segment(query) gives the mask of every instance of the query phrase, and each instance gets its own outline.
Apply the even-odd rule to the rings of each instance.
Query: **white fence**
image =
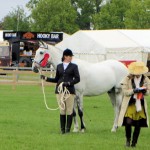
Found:
[[[1,86],[3,83],[3,85],[5,84],[12,85],[14,89],[16,86],[17,85],[41,85],[41,83],[40,74],[38,73],[34,73],[31,68],[19,67],[0,67],[0,82]],[[55,70],[53,70],[49,68],[46,68],[42,70],[42,74],[49,77],[54,77],[55,75]],[[48,85],[53,85],[55,84],[46,82],[43,84]]]

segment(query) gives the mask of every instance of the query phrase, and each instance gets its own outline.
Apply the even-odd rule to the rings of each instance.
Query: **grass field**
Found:
[[[114,114],[113,109],[107,95],[104,95],[96,97],[84,97],[84,120],[86,124],[87,129],[85,133],[72,133],[65,135],[60,135],[59,122],[59,111],[52,111],[46,110],[44,105],[42,92],[41,87],[37,86],[17,86],[16,90],[12,90],[12,86],[0,85],[0,150],[122,150],[126,149],[124,146],[125,141],[124,132],[124,128],[119,128],[116,133],[110,133],[112,127]],[[143,128],[141,132],[138,144],[136,148],[138,150],[150,150],[150,128]],[[46,87],[46,94],[48,101],[48,105],[55,108],[57,105],[54,92],[54,87]],[[148,102],[150,106],[150,99],[147,98]],[[149,109],[149,115],[150,113],[150,107]]]

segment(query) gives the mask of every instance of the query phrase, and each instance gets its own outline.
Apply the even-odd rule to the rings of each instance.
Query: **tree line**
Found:
[[[4,17],[0,23],[0,29],[4,30],[25,31],[31,31],[46,32],[57,31],[57,32],[61,31],[72,34],[78,30],[87,30],[112,29],[146,29],[150,28],[150,0],[30,0],[26,5],[30,13],[29,15],[26,14],[24,9],[19,6],[12,11],[8,13],[8,15]]]

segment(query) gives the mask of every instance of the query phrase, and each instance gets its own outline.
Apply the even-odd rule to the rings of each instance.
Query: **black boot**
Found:
[[[133,140],[131,146],[132,148],[136,147],[136,142],[134,141]]]
[[[132,139],[126,139],[126,145],[124,146],[129,147],[130,147],[130,140]]]
[[[131,131],[132,129],[130,125],[126,125],[125,127],[126,137],[126,145],[124,146],[129,147],[130,147],[131,133]]]
[[[72,122],[72,115],[67,115],[67,120],[66,133],[69,133],[71,128]]]
[[[66,115],[60,115],[60,121],[61,133],[64,134],[65,132],[66,119]]]
[[[132,142],[131,147],[136,147],[136,146],[140,132],[140,127],[138,126],[136,126],[134,130]]]

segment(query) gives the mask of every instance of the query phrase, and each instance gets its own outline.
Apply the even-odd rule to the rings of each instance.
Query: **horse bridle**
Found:
[[[45,56],[43,57],[43,59],[40,60],[38,63],[37,61],[33,60],[34,63],[40,66],[40,67],[44,67],[41,65],[43,61],[45,59]],[[47,53],[45,54],[46,55]],[[49,64],[47,63],[47,64]],[[49,58],[49,57],[48,58]],[[47,59],[48,60],[48,59]],[[48,62],[48,61],[47,62]]]

